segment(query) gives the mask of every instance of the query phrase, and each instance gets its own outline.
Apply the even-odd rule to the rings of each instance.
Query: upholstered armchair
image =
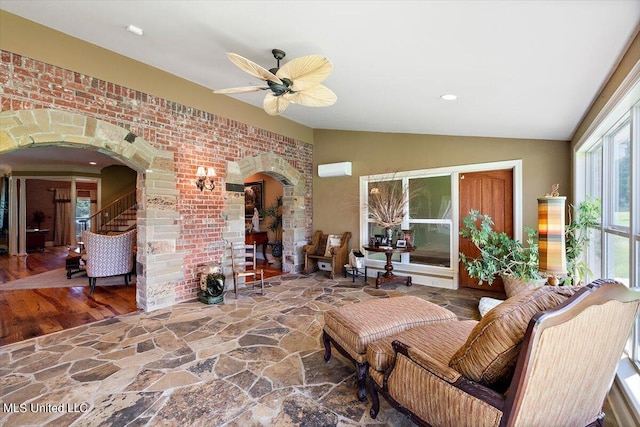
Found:
[[[93,233],[88,231],[84,231],[82,237],[84,244],[86,253],[82,257],[85,263],[86,272],[89,279],[90,291],[91,296],[94,292],[97,278],[123,275],[125,284],[128,286],[134,265],[134,248],[136,236],[135,229],[131,231],[114,235],[106,235]]]
[[[418,425],[441,426],[604,426],[603,403],[615,377],[615,372],[640,304],[640,292],[632,291],[617,282],[600,280],[581,288],[544,287],[512,297],[487,313],[481,321],[454,321],[430,324],[405,331],[387,340],[381,340],[369,345],[366,356],[370,364],[369,389],[373,402],[370,415],[375,418],[379,410],[379,392],[395,407],[410,416]]]

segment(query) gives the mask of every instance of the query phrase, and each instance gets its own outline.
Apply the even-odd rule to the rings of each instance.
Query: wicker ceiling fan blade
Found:
[[[227,53],[228,58],[238,67],[249,74],[261,80],[266,81],[271,81],[275,83],[282,84],[282,81],[275,75],[266,69],[259,65],[241,56],[234,53]]]
[[[242,93],[255,92],[269,89],[269,87],[268,86],[264,87],[256,86],[247,86],[243,87],[240,87],[224,89],[214,90],[213,92],[217,94],[229,94]]]
[[[263,108],[268,114],[273,116],[278,115],[285,111],[290,102],[290,101],[282,96],[276,96],[272,93],[268,93],[265,97],[263,103]]]
[[[291,88],[295,91],[302,91],[322,83],[328,76],[331,72],[333,67],[331,62],[325,57],[318,55],[309,55],[294,59],[280,67],[276,73],[276,77],[289,79],[293,82]]]
[[[323,85],[317,85],[303,91],[293,93],[289,93],[282,96],[292,103],[312,107],[321,107],[333,105],[337,101],[337,97],[335,93]]]

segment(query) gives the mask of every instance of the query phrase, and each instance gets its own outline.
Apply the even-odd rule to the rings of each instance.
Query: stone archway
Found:
[[[137,221],[137,280],[136,301],[138,308],[149,311],[175,304],[175,283],[184,279],[184,255],[176,251],[179,236],[178,227],[166,227],[167,221],[175,222],[179,216],[177,209],[178,194],[173,155],[155,148],[143,139],[132,134],[128,130],[98,119],[78,114],[50,109],[7,111],[0,113],[0,155],[28,147],[53,145],[95,150],[117,159],[138,172],[137,185],[138,216]],[[176,262],[166,263],[166,255],[171,255]],[[162,233],[156,233],[158,227],[163,229]],[[154,238],[160,234],[163,239]]]
[[[262,153],[236,161],[227,161],[227,173],[226,177],[227,193],[224,214],[226,220],[225,239],[232,242],[237,241],[244,241],[245,229],[244,204],[244,182],[245,178],[257,173],[261,173],[274,177],[283,185],[283,263],[282,268],[284,272],[300,272],[303,268],[302,246],[307,244],[306,235],[306,219],[305,203],[306,187],[304,176],[284,159],[272,153]]]

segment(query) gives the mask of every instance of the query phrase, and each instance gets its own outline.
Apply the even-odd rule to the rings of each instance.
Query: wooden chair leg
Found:
[[[367,402],[366,389],[366,385],[368,365],[365,361],[365,363],[356,363],[355,365],[356,371],[357,389],[357,393],[358,399],[362,402]]]
[[[369,414],[372,419],[376,419],[379,412],[380,406],[378,391],[373,383],[373,379],[369,378],[367,384],[368,393],[371,397],[372,401],[372,405],[370,409],[370,413]]]
[[[236,295],[236,299],[238,299],[238,276],[233,276],[233,290],[235,291]]]
[[[261,294],[264,295],[264,275],[262,271],[261,272],[261,280],[260,278],[261,284]]]
[[[327,333],[323,330],[322,339],[323,339],[323,343],[325,348],[324,359],[327,363],[330,360],[331,356],[331,346],[329,337]]]

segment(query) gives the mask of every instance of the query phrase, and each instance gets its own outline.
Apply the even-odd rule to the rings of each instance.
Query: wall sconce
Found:
[[[539,241],[539,271],[541,275],[548,278],[548,284],[553,285],[558,284],[558,276],[566,275],[565,226],[565,203],[566,197],[562,196],[546,196],[548,197],[538,198],[538,219]]]
[[[214,178],[217,176],[213,167],[209,167],[205,176],[205,168],[202,166],[198,166],[196,174],[196,184],[197,188],[201,190],[206,189],[212,191],[215,189],[215,185]]]

